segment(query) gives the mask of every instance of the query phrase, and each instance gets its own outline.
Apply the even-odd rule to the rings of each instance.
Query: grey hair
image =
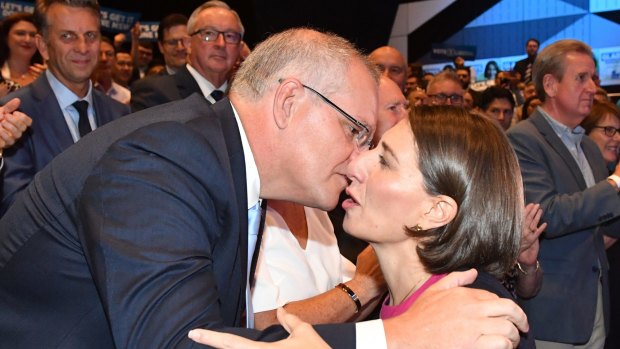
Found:
[[[307,28],[294,28],[273,35],[258,45],[255,49],[242,64],[236,75],[231,87],[231,91],[254,101],[258,100],[272,84],[276,84],[279,79],[293,77],[327,95],[337,91],[352,61],[358,61],[365,65],[369,73],[378,85],[379,75],[376,67],[347,40],[332,33],[323,33]]]
[[[236,18],[241,29],[242,37],[244,34],[245,30],[239,15],[236,11],[232,9],[229,5],[222,1],[218,0],[211,0],[204,3],[194,10],[190,16],[188,22],[187,21],[188,32],[192,33],[196,31],[195,25],[199,14],[203,11],[210,8],[222,8],[228,10],[233,13]]]
[[[543,79],[545,75],[550,74],[559,81],[563,78],[565,71],[565,58],[567,54],[572,52],[585,54],[592,57],[592,49],[586,44],[577,40],[559,40],[546,47],[538,54],[532,69],[532,77],[534,82],[537,95],[543,103],[547,96],[544,89]]]
[[[47,16],[48,9],[54,4],[58,4],[71,7],[90,9],[96,17],[100,25],[101,16],[100,13],[100,7],[97,0],[37,0],[35,4],[34,16],[35,26],[43,38],[47,38],[47,33],[49,26],[49,22]]]

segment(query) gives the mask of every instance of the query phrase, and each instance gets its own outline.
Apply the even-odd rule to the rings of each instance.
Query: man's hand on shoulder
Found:
[[[478,274],[473,269],[465,272],[455,272],[450,274],[424,292],[406,313],[392,319],[384,320],[384,325],[388,348],[508,348],[517,347],[519,340],[519,331],[526,332],[530,329],[525,314],[517,304],[508,299],[503,299],[487,291],[462,287],[473,282]]]

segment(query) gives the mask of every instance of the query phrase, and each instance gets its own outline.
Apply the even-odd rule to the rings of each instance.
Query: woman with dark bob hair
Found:
[[[429,287],[450,272],[474,268],[478,269],[478,277],[471,287],[487,290],[504,298],[513,298],[501,282],[516,263],[520,250],[524,221],[530,222],[531,218],[524,218],[524,198],[521,174],[517,158],[503,131],[486,117],[470,114],[461,108],[449,106],[420,106],[412,109],[408,119],[403,120],[384,134],[376,148],[359,154],[348,166],[346,173],[351,182],[346,191],[348,198],[341,204],[346,211],[343,227],[347,233],[369,242],[374,249],[389,289],[389,294],[383,304],[380,315],[383,320],[402,314]],[[519,348],[534,347],[533,338],[522,333]]]

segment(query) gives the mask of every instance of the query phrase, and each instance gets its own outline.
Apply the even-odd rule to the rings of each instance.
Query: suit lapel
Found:
[[[173,79],[175,80],[177,88],[182,99],[187,97],[196,92],[201,94],[202,93],[198,84],[194,78],[190,73],[186,66],[181,69],[179,69],[177,73],[173,75]]]
[[[42,74],[41,77],[32,83],[33,98],[38,101],[32,105],[37,109],[33,114],[46,119],[46,122],[42,122],[43,125],[48,125],[48,130],[40,129],[41,133],[40,137],[45,138],[50,150],[55,154],[59,154],[74,143],[62,111],[57,99],[50,86],[45,74]]]
[[[581,190],[585,190],[587,187],[581,171],[577,163],[564,144],[549,124],[542,114],[537,110],[531,118],[531,122],[532,122],[551,147],[555,150],[565,163],[566,165],[577,182]]]

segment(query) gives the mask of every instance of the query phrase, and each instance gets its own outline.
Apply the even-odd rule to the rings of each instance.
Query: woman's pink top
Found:
[[[380,319],[386,319],[391,318],[399,315],[405,312],[419,297],[425,290],[443,278],[446,274],[441,274],[437,275],[433,275],[419,288],[414,292],[405,300],[401,304],[393,306],[388,306],[390,298],[388,295],[383,303],[380,313]]]

